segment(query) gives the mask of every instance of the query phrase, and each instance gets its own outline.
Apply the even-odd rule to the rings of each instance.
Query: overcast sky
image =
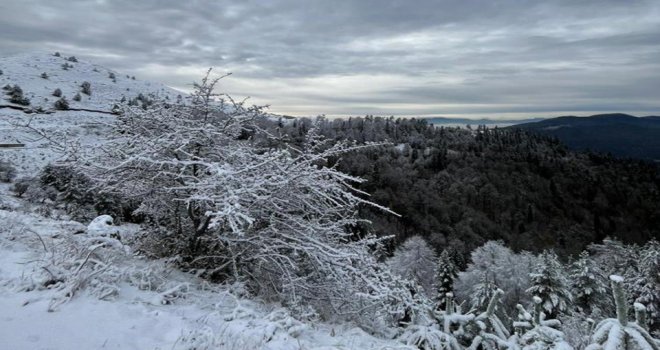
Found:
[[[554,116],[568,114],[587,115],[602,112],[626,112],[638,115],[660,114],[660,1],[610,0],[545,0],[471,1],[463,0],[387,1],[383,0],[323,1],[265,0],[261,1],[179,0],[98,0],[94,1],[52,0],[0,0],[0,56],[31,51],[57,51],[89,60],[115,70],[185,90],[211,66],[219,73],[232,72],[221,88],[235,97],[251,96],[254,104],[269,104],[272,112],[293,115],[362,115],[367,114],[413,116],[510,117]]]

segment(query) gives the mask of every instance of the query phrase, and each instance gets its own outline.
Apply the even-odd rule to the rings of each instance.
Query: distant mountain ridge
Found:
[[[514,120],[516,119],[500,119],[502,120],[483,118],[479,119],[459,118],[437,117],[425,117],[424,120],[431,124],[435,124],[439,125],[446,124],[477,125],[499,125],[508,124],[512,125],[524,123],[529,123],[536,122],[544,120],[544,118],[537,118]]]
[[[605,153],[610,153],[615,156],[655,161],[660,161],[660,116],[652,116],[640,117],[619,113],[594,115],[589,117],[563,116],[535,122],[518,124],[510,128],[518,128],[545,135],[555,137],[572,149],[581,150],[588,150]]]

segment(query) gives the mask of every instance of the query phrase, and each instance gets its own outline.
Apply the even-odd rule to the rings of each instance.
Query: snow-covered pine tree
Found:
[[[436,256],[434,252],[425,239],[420,236],[412,236],[396,249],[392,257],[388,260],[388,264],[393,272],[404,278],[415,282],[421,286],[426,296],[430,298],[434,296],[433,289],[434,284]]]
[[[596,308],[602,309],[602,306],[607,304],[608,299],[608,290],[603,272],[596,266],[593,260],[591,260],[587,251],[583,251],[577,260],[572,264],[570,276],[571,288],[575,305],[588,315]]]
[[[647,330],[643,326],[646,311],[644,306],[640,304],[635,305],[637,322],[630,322],[628,319],[628,304],[624,288],[624,278],[616,275],[610,276],[612,289],[616,306],[616,318],[609,318],[602,321],[596,326],[591,339],[591,344],[584,350],[608,350],[612,349],[621,350],[660,350],[660,339],[654,339]]]
[[[458,270],[449,252],[445,249],[441,253],[438,259],[437,268],[434,280],[436,292],[436,310],[445,310],[446,302],[447,293],[452,293],[454,281],[458,275]]]
[[[640,255],[638,272],[631,282],[632,289],[635,293],[635,302],[644,305],[648,314],[648,325],[653,332],[660,331],[660,242],[653,240],[646,243],[640,251]]]
[[[514,328],[522,334],[518,340],[523,350],[573,350],[572,346],[566,342],[564,333],[560,331],[561,321],[554,319],[547,319],[543,310],[543,300],[536,296],[533,296],[534,308],[533,316],[520,305],[517,306],[519,311],[518,321],[514,323]]]
[[[526,291],[533,296],[539,297],[542,301],[542,307],[545,311],[548,317],[556,319],[559,313],[566,312],[572,302],[572,295],[570,291],[570,286],[563,266],[554,252],[550,251],[544,251],[539,257],[539,261],[534,272],[530,274],[532,286]]]
[[[484,272],[481,279],[478,283],[474,285],[473,289],[473,293],[471,294],[470,301],[472,308],[479,310],[483,310],[485,309],[495,293],[499,288],[493,281],[493,277],[487,272]]]

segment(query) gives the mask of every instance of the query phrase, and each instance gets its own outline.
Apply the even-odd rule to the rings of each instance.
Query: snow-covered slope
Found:
[[[71,137],[80,137],[83,147],[96,147],[104,142],[103,135],[108,125],[114,121],[115,116],[110,113],[114,105],[121,102],[123,97],[128,101],[141,95],[152,98],[165,98],[176,101],[177,97],[184,94],[158,83],[139,80],[92,63],[82,61],[72,62],[64,55],[57,57],[50,54],[25,54],[17,56],[0,57],[0,86],[18,85],[30,101],[29,110],[43,109],[47,114],[33,113],[27,115],[24,111],[7,108],[8,105],[19,106],[9,102],[3,89],[0,98],[0,144],[25,144],[23,148],[0,148],[0,159],[11,161],[18,169],[21,175],[33,174],[47,164],[56,160],[61,156],[48,141],[40,138],[17,125],[25,125],[29,120],[32,127],[42,130],[47,134],[57,138],[67,135]],[[54,104],[59,98],[52,95],[55,89],[60,89],[68,101],[70,108],[84,110],[54,110]],[[91,95],[80,92],[82,82],[89,82],[91,87]],[[74,100],[74,96],[79,93],[82,99],[78,102]],[[61,66],[65,64],[72,66],[64,70]],[[44,72],[48,79],[40,77]]]
[[[55,212],[50,219],[34,213],[38,208],[11,195],[6,184],[0,184],[0,223],[0,295],[0,348],[16,350],[49,349],[134,349],[138,350],[157,349],[256,349],[284,350],[313,349],[320,350],[343,349],[414,349],[391,340],[377,339],[350,325],[299,322],[282,307],[251,300],[239,286],[214,285],[177,269],[166,261],[146,259],[134,253],[131,247],[113,239],[79,233],[86,225],[61,218]],[[140,229],[137,225],[116,226],[125,243]]]
[[[53,109],[54,102],[60,98],[53,96],[55,89],[60,89],[63,95],[69,102],[71,108],[81,108],[108,111],[124,97],[128,100],[134,98],[140,94],[173,99],[182,93],[158,83],[140,80],[95,64],[80,60],[72,63],[63,53],[60,58],[50,54],[23,54],[18,56],[0,57],[0,69],[3,73],[0,77],[0,86],[4,87],[8,84],[20,86],[33,108],[41,107],[45,110]],[[81,86],[84,81],[91,83],[91,95],[81,94]],[[81,101],[73,101],[74,96],[79,92],[81,96]],[[9,103],[4,95],[0,103],[5,105]],[[62,69],[65,64],[71,68]],[[46,78],[41,77],[45,73]]]

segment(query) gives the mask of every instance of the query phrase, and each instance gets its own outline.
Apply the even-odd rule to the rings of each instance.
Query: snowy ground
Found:
[[[350,325],[303,324],[289,316],[285,309],[249,299],[236,287],[212,285],[191,275],[182,272],[163,261],[149,261],[133,253],[131,248],[111,239],[73,233],[85,231],[86,226],[80,223],[44,217],[34,213],[35,208],[11,196],[5,184],[0,189],[0,203],[4,209],[0,211],[0,336],[4,349],[213,349],[407,349],[395,341],[377,339]],[[140,228],[136,224],[116,227],[126,243]]]

